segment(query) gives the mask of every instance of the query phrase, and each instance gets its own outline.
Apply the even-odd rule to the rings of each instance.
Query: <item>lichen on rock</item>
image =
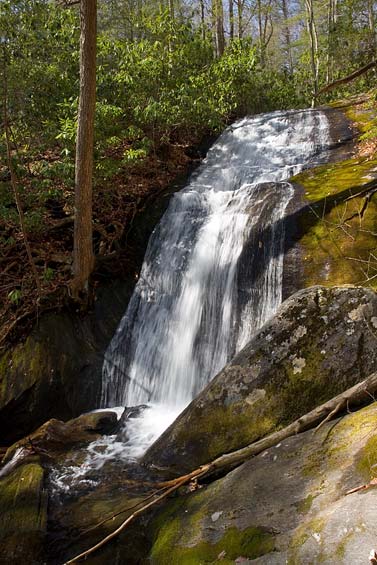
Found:
[[[179,473],[195,468],[219,455],[239,448],[294,420],[349,387],[365,378],[377,368],[376,345],[372,319],[377,314],[377,295],[371,290],[353,287],[328,288],[324,287],[315,287],[300,291],[286,301],[275,315],[237,356],[224,368],[150,449],[144,457],[144,462]]]

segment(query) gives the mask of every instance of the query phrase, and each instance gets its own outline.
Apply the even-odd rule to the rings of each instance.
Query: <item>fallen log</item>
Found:
[[[284,428],[273,433],[236,451],[225,454],[189,473],[167,482],[163,483],[164,491],[151,501],[149,496],[145,499],[145,503],[122,522],[118,528],[95,545],[84,552],[67,561],[64,565],[69,565],[86,557],[110,541],[120,533],[138,516],[186,484],[198,479],[207,477],[221,470],[233,469],[247,460],[270,448],[289,437],[313,428],[319,429],[325,423],[342,410],[348,409],[352,406],[359,406],[374,400],[374,394],[377,390],[377,373],[373,373],[369,377],[299,418]]]
[[[322,88],[315,94],[315,98],[318,98],[322,94],[327,92],[344,84],[346,84],[352,81],[360,76],[364,74],[369,70],[377,65],[377,60],[374,60],[350,74],[345,77],[336,80]]]

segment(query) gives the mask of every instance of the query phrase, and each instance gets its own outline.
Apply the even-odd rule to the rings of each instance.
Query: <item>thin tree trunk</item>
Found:
[[[318,40],[314,17],[313,0],[305,0],[306,9],[307,13],[307,27],[309,35],[310,41],[310,49],[311,63],[313,87],[312,98],[312,106],[314,106],[319,86],[318,83],[319,59],[318,58]]]
[[[289,15],[287,3],[287,0],[282,0],[282,10],[285,24],[284,28],[284,32],[286,44],[287,51],[288,65],[290,75],[294,74],[293,73],[293,61],[291,43],[291,38],[289,26],[288,21]]]
[[[238,27],[238,39],[242,39],[243,35],[243,5],[242,0],[237,0],[237,7]]]
[[[21,200],[19,195],[17,178],[13,167],[11,151],[10,130],[8,106],[8,84],[7,63],[5,47],[4,45],[3,58],[3,87],[4,91],[3,106],[3,116],[5,135],[7,162],[11,180],[11,184],[15,200],[23,239],[30,266],[36,285],[38,296],[41,296],[41,289],[40,282],[35,264],[32,255],[26,229],[23,209]]]
[[[200,6],[201,26],[201,30],[202,40],[205,41],[206,37],[206,32],[205,13],[205,9],[204,0],[200,0]]]
[[[371,49],[373,53],[374,57],[376,53],[376,39],[375,20],[374,5],[373,0],[368,0],[368,21],[370,33],[371,41]]]
[[[74,236],[74,278],[72,284],[72,293],[75,298],[79,298],[80,293],[87,293],[89,277],[93,269],[94,261],[92,234],[92,186],[94,135],[94,124],[96,89],[96,0],[81,0],[80,7],[80,24],[81,28],[80,43],[80,90],[76,154],[75,185],[75,213]]]
[[[229,0],[228,8],[229,12],[229,21],[230,37],[231,42],[234,38],[234,2],[233,0]]]
[[[224,26],[223,4],[223,0],[213,0],[214,25],[215,29],[215,37],[216,53],[217,57],[221,57],[223,55],[225,47]]]
[[[326,81],[327,83],[331,82],[333,78],[332,71],[332,54],[333,56],[332,49],[333,45],[332,44],[332,39],[334,24],[334,5],[333,0],[328,0],[328,7],[327,22],[328,26],[327,35],[327,44],[326,67]]]

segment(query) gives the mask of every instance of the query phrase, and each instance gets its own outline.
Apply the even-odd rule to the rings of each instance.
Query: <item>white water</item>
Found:
[[[152,407],[128,423],[128,441],[121,442],[113,436],[90,445],[85,465],[92,468],[113,457],[128,460],[138,458],[175,418],[178,414],[209,381],[276,311],[282,300],[284,232],[283,217],[294,190],[286,179],[319,161],[330,141],[327,117],[320,111],[307,110],[298,112],[277,112],[240,120],[227,129],[210,150],[207,157],[187,186],[172,198],[168,209],[153,233],[149,243],[139,280],[127,310],[107,350],[103,373],[102,406],[133,406],[150,402]]]
[[[226,130],[212,148],[199,170],[185,189],[174,196],[166,213],[151,237],[139,280],[129,306],[107,351],[103,374],[102,406],[133,405],[150,402],[184,407],[247,341],[276,310],[281,302],[284,230],[281,220],[293,193],[293,188],[285,180],[305,167],[319,150],[328,144],[328,122],[323,113],[316,111],[278,112],[241,120]]]

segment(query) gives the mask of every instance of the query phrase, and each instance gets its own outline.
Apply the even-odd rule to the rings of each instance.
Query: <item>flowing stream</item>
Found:
[[[327,118],[320,111],[302,111],[266,114],[236,122],[222,134],[199,169],[185,188],[173,197],[169,207],[150,239],[140,277],[128,308],[106,353],[103,374],[102,406],[132,406],[149,401],[183,408],[247,341],[276,310],[281,302],[284,232],[282,218],[294,191],[286,179],[302,170],[328,142],[329,135]]]
[[[316,110],[276,112],[243,119],[228,127],[209,151],[208,155],[185,188],[173,196],[166,212],[151,236],[139,279],[127,310],[106,352],[103,374],[102,407],[149,405],[138,417],[129,421],[126,437],[112,436],[91,444],[84,466],[78,474],[85,474],[85,468],[97,468],[110,458],[137,459],[221,368],[239,351],[280,305],[282,298],[284,231],[283,217],[294,190],[287,180],[293,175],[320,162],[330,142],[328,119],[323,112]]]
[[[323,112],[314,110],[276,112],[243,119],[227,128],[210,150],[207,157],[185,188],[175,195],[150,240],[139,279],[127,310],[106,353],[103,374],[102,406],[133,406],[148,402],[172,417],[164,418],[163,427],[154,421],[152,439],[173,419],[252,336],[277,309],[281,302],[283,265],[284,227],[282,220],[294,189],[287,181],[291,176],[316,163],[330,143],[328,120]]]

